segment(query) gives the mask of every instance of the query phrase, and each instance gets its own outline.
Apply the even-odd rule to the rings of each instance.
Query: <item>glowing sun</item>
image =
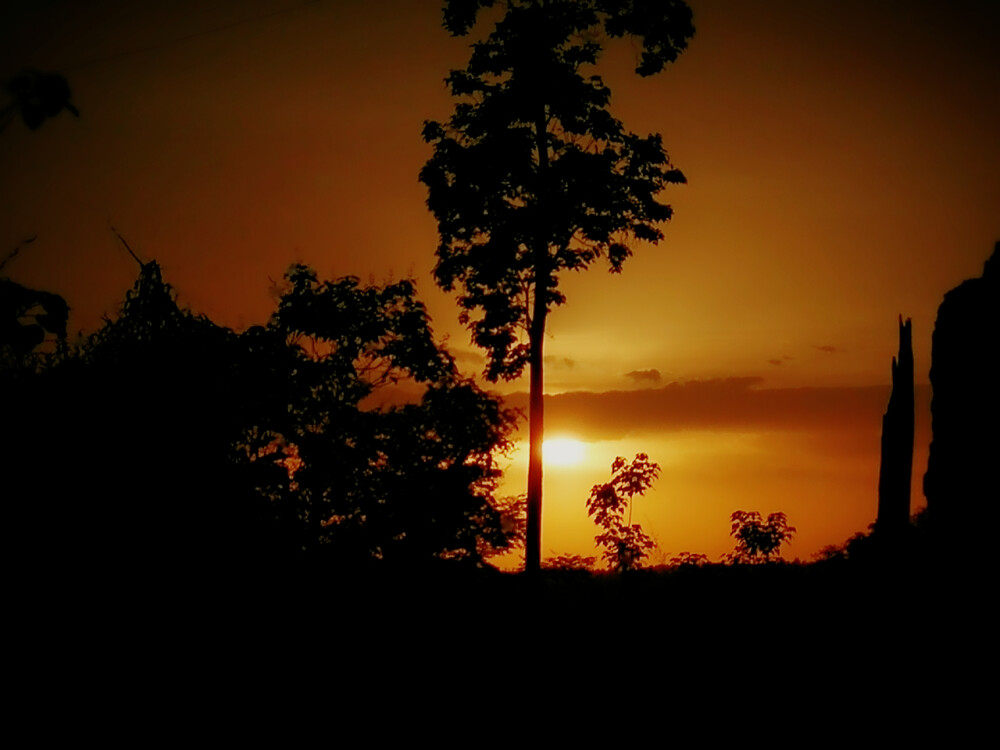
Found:
[[[543,460],[545,464],[560,466],[573,465],[581,462],[584,456],[585,446],[581,441],[567,438],[546,439],[543,443]]]

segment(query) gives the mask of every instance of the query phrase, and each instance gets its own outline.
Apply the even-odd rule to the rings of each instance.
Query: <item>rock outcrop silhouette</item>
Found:
[[[940,538],[951,546],[979,555],[987,554],[987,535],[993,531],[987,512],[996,499],[1000,484],[996,464],[998,449],[997,431],[1000,427],[1000,391],[997,386],[996,356],[1000,318],[1000,266],[998,241],[981,277],[967,280],[946,294],[939,309],[932,341],[932,361],[930,376],[933,392],[931,409],[933,434],[924,488],[932,521]]]
[[[892,361],[892,391],[882,427],[878,512],[876,529],[882,537],[896,537],[905,531],[909,522],[914,436],[914,365],[912,347],[912,328],[910,318],[904,322],[899,316],[899,353]]]

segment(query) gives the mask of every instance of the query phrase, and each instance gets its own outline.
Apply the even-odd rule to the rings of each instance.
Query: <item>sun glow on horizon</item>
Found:
[[[567,466],[581,463],[585,454],[585,443],[571,438],[555,438],[543,440],[543,460],[545,464],[557,466]]]

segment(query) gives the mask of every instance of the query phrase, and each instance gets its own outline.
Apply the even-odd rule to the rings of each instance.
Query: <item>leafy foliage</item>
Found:
[[[262,419],[247,430],[241,446],[245,460],[269,477],[257,486],[261,494],[271,500],[282,518],[299,528],[298,546],[307,553],[353,560],[411,560],[455,557],[476,561],[508,543],[499,511],[492,504],[492,493],[500,473],[493,460],[493,451],[505,449],[513,419],[496,400],[459,376],[449,355],[434,344],[424,306],[416,300],[412,281],[405,280],[382,287],[363,287],[352,277],[321,283],[310,269],[297,265],[286,275],[288,286],[268,327],[248,332],[259,351],[268,352],[268,390],[275,394]],[[363,403],[380,389],[408,387],[411,396],[394,405],[391,398],[376,409]]]
[[[235,377],[240,360],[236,335],[178,307],[156,263],[145,263],[116,320],[110,321],[80,346],[66,349],[46,367],[17,383],[3,445],[14,469],[2,479],[27,544],[37,533],[30,555],[71,555],[108,575],[129,575],[131,570],[191,571],[211,559],[219,563],[233,548],[233,540],[244,538],[246,520],[253,515],[234,488],[228,457],[235,422],[251,404],[243,400],[243,379]]]
[[[127,293],[119,315],[115,320],[105,318],[105,325],[90,337],[80,352],[86,362],[107,367],[135,367],[142,365],[151,370],[144,374],[154,378],[153,368],[165,366],[172,360],[185,359],[196,352],[202,353],[214,346],[231,349],[237,338],[232,331],[216,325],[209,319],[178,307],[173,290],[163,279],[161,268],[156,261],[141,263],[139,277]]]
[[[66,328],[69,308],[62,297],[53,293],[27,288],[8,279],[0,278],[0,362],[7,364],[21,361],[43,342],[47,333],[62,339],[66,339]]]
[[[507,550],[523,549],[525,545],[526,531],[526,516],[527,508],[526,497],[523,493],[516,496],[507,496],[493,499],[492,505],[499,515],[500,526],[506,538]]]
[[[676,556],[672,557],[670,561],[671,566],[681,568],[700,568],[710,563],[708,556],[704,554],[686,551],[680,553]]]
[[[780,555],[781,544],[790,543],[796,529],[788,524],[786,515],[781,512],[769,514],[765,522],[759,512],[735,511],[731,516],[732,525],[730,535],[736,539],[736,549],[727,557],[731,563],[746,563],[753,564],[770,562],[773,555]]]
[[[498,401],[459,376],[448,354],[434,344],[427,315],[410,281],[367,288],[351,277],[322,283],[310,269],[296,265],[286,277],[287,286],[269,323],[238,334],[179,308],[155,261],[144,264],[117,320],[109,321],[73,356],[22,384],[23,409],[10,414],[10,439],[3,442],[18,470],[3,478],[12,501],[34,499],[25,523],[41,526],[45,517],[74,517],[65,546],[91,561],[102,555],[117,574],[156,566],[169,574],[214,566],[256,563],[263,569],[305,558],[352,565],[378,560],[411,564],[440,559],[461,559],[476,563],[509,543],[492,495],[498,475],[493,453],[505,449],[512,419]],[[101,498],[81,515],[72,502],[82,494]],[[60,465],[61,473],[45,472],[50,463]]]
[[[565,572],[587,572],[593,568],[596,558],[592,556],[585,556],[567,553],[546,558],[542,564],[543,569],[547,570]]]
[[[629,238],[658,242],[663,236],[658,225],[672,217],[671,208],[655,198],[667,184],[685,182],[682,173],[671,166],[659,135],[641,137],[628,132],[609,112],[610,91],[598,75],[584,75],[582,69],[596,63],[602,50],[601,32],[613,37],[631,35],[643,39],[642,61],[636,71],[645,76],[658,71],[684,49],[693,32],[690,11],[684,3],[511,0],[491,35],[475,44],[467,69],[452,71],[446,82],[460,102],[448,123],[425,122],[424,137],[435,149],[419,178],[429,189],[428,205],[438,221],[440,240],[435,277],[446,291],[460,284],[463,319],[472,328],[474,341],[488,352],[487,376],[493,379],[518,377],[528,360],[528,349],[519,336],[530,329],[532,317],[566,301],[557,288],[558,272],[585,268],[604,255],[616,273],[630,254]],[[488,0],[453,0],[445,5],[445,27],[456,36],[470,32],[480,8],[494,5]]]
[[[610,482],[594,486],[586,503],[588,513],[604,531],[595,537],[595,545],[605,548],[602,555],[612,569],[622,572],[639,567],[643,558],[656,546],[655,542],[643,532],[640,525],[630,523],[635,497],[645,494],[659,474],[659,466],[649,460],[647,454],[638,454],[629,465],[623,457],[616,458],[612,465],[612,478]]]
[[[38,364],[35,351],[48,335],[54,335],[59,342],[65,342],[69,308],[62,296],[46,291],[29,289],[5,276],[0,276],[0,376],[12,377],[19,373],[33,372]],[[0,262],[0,270],[21,251],[22,247],[34,241],[34,236],[22,242]]]

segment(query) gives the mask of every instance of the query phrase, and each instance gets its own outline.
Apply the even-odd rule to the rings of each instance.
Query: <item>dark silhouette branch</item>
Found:
[[[123,236],[112,226],[111,229],[115,234],[135,261],[139,264],[141,270],[146,264],[142,261],[139,258],[129,245]]]

